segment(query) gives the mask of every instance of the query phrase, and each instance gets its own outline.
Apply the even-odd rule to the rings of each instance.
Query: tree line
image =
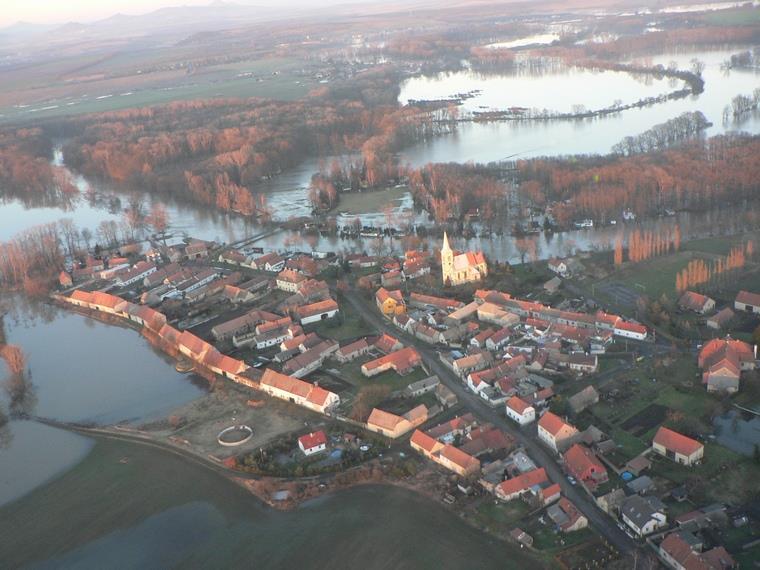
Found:
[[[618,218],[622,209],[628,209],[639,216],[654,215],[665,209],[704,209],[755,200],[760,183],[760,137],[741,134],[728,134],[695,141],[662,151],[626,156],[613,155],[564,158],[541,158],[519,161],[516,165],[521,194],[539,204],[553,204],[553,215],[559,225],[566,226],[576,219],[589,218],[604,221]]]

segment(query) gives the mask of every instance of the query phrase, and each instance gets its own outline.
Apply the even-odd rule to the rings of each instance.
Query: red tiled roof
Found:
[[[701,311],[710,298],[706,296],[693,291],[686,291],[679,300],[679,305],[695,311]]]
[[[526,402],[517,396],[514,396],[508,400],[506,404],[507,406],[516,412],[521,415],[530,407],[530,404]]]
[[[741,362],[754,360],[754,353],[751,345],[745,342],[728,337],[724,339],[714,339],[705,344],[701,350],[698,357],[698,365],[702,368],[710,367],[713,364],[724,359],[730,360],[736,367],[740,367]]]
[[[445,445],[439,454],[444,457],[454,464],[459,466],[466,470],[468,470],[476,466],[480,467],[480,462],[475,458],[463,451],[451,445]]]
[[[285,269],[277,275],[277,281],[283,281],[289,283],[298,284],[303,282],[307,280],[306,276],[294,270],[289,269]]]
[[[324,432],[320,430],[320,431],[310,433],[299,437],[298,440],[302,447],[307,450],[318,446],[327,444],[327,438]]]
[[[307,398],[309,394],[314,386],[311,384],[300,380],[277,372],[271,369],[266,369],[259,384],[273,387],[285,392],[293,394],[300,397]]]
[[[330,397],[333,393],[325,389],[315,385],[312,389],[308,396],[307,401],[315,405],[320,406],[324,406]]]
[[[430,453],[438,446],[440,446],[440,444],[437,440],[418,429],[413,433],[410,442],[420,447],[427,452]]]
[[[600,472],[607,470],[596,457],[591,450],[579,444],[575,444],[565,453],[564,458],[567,468],[575,475],[580,478],[588,471],[593,468]]]
[[[376,293],[376,297],[379,302],[382,303],[389,299],[393,299],[398,303],[403,303],[403,299],[402,294],[400,290],[388,290],[381,286]]]
[[[566,426],[573,428],[553,412],[548,411],[540,418],[538,425],[554,436],[555,436]]]
[[[629,322],[621,321],[616,324],[616,328],[622,330],[642,334],[646,334],[648,329],[644,326],[639,324]]]
[[[366,363],[362,366],[368,370],[372,370],[385,365],[389,365],[400,373],[416,366],[420,364],[421,358],[418,352],[412,347],[406,347]]]
[[[509,496],[515,493],[529,489],[534,486],[549,481],[544,468],[539,468],[502,482],[497,487],[504,495]]]
[[[738,293],[736,300],[737,302],[758,307],[760,307],[760,294],[746,291],[743,290]]]
[[[300,307],[295,310],[301,319],[319,314],[337,310],[339,309],[337,302],[332,299],[318,302]]]
[[[664,427],[660,427],[653,440],[653,442],[664,447],[668,450],[687,456],[691,455],[704,446],[697,441],[663,426]]]
[[[212,348],[211,345],[201,339],[188,331],[183,331],[179,337],[179,344],[183,345],[192,352],[196,354],[200,354],[209,349]]]
[[[382,410],[378,408],[374,408],[371,413],[367,421],[368,426],[370,424],[386,430],[395,430],[398,424],[402,422],[409,421],[402,417]]]

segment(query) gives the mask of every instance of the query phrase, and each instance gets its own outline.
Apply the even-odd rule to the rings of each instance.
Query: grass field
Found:
[[[133,75],[88,82],[86,86],[53,82],[46,85],[44,89],[31,88],[24,90],[27,108],[17,109],[10,105],[0,106],[0,121],[46,118],[164,104],[172,101],[222,97],[231,98],[242,98],[255,97],[292,100],[302,97],[317,84],[314,80],[299,73],[305,63],[297,59],[275,58],[255,60],[206,68],[194,74],[188,75],[183,71],[171,71],[142,75]],[[11,85],[0,88],[0,101],[4,100],[3,94]],[[17,80],[16,89],[22,87]]]
[[[370,385],[384,384],[390,387],[392,391],[402,390],[412,383],[427,377],[428,375],[422,368],[418,368],[408,375],[402,376],[391,370],[370,378],[364,376],[361,372],[361,365],[369,360],[366,358],[361,358],[344,365],[340,368],[342,377],[355,386],[360,387]]]
[[[643,294],[655,300],[664,294],[674,299],[676,295],[676,277],[694,258],[710,262],[727,255],[734,246],[745,243],[750,239],[758,240],[757,233],[749,233],[741,236],[699,239],[684,243],[680,251],[673,254],[653,258],[640,263],[624,265],[622,269],[615,270],[604,279],[594,284],[594,288],[604,300],[614,304],[616,300],[614,292],[607,292],[606,284],[621,283],[636,294]],[[751,288],[758,278],[756,267],[749,264],[743,271],[725,287],[727,294],[732,295],[741,288]]]
[[[751,25],[760,21],[760,10],[756,8],[751,7],[749,8],[742,8],[734,10],[722,10],[704,15],[704,20],[709,24],[725,26],[747,25]]]
[[[395,206],[397,201],[401,199],[410,190],[406,187],[398,188],[393,187],[388,189],[372,191],[346,193],[340,195],[340,201],[337,209],[342,212],[346,212],[350,214],[360,214],[382,212],[386,206]]]
[[[337,317],[320,322],[314,325],[308,325],[306,330],[315,332],[324,338],[328,338],[336,340],[340,342],[355,339],[362,336],[377,334],[374,330],[348,302],[339,302],[340,310]]]

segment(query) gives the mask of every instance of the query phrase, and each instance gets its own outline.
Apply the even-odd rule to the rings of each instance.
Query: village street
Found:
[[[399,329],[380,315],[372,302],[365,299],[355,291],[343,293],[347,300],[372,326],[397,338],[406,344],[415,347],[422,357],[430,373],[436,374],[442,382],[456,394],[457,398],[479,417],[502,429],[515,438],[518,443],[524,446],[529,455],[540,467],[544,467],[550,478],[561,486],[562,493],[574,503],[603,537],[622,552],[626,553],[637,547],[635,542],[616,525],[615,521],[598,508],[592,499],[580,488],[571,484],[566,478],[565,474],[550,451],[538,442],[535,423],[523,429],[508,421],[502,406],[494,408],[469,391],[453,372],[441,363],[435,348]]]

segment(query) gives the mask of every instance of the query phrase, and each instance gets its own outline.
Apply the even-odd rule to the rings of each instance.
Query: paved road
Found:
[[[440,362],[437,351],[431,346],[400,330],[379,314],[374,305],[355,292],[345,292],[345,297],[361,315],[377,329],[388,333],[417,349],[431,372],[437,375],[441,381],[455,393],[460,401],[478,416],[509,433],[524,447],[531,457],[539,466],[544,468],[551,479],[560,484],[563,494],[576,505],[598,532],[610,543],[623,553],[627,553],[637,548],[637,544],[618,528],[616,522],[597,507],[589,495],[578,487],[570,484],[551,451],[537,441],[537,428],[535,424],[521,428],[508,420],[501,406],[493,408],[469,390],[451,370]]]

